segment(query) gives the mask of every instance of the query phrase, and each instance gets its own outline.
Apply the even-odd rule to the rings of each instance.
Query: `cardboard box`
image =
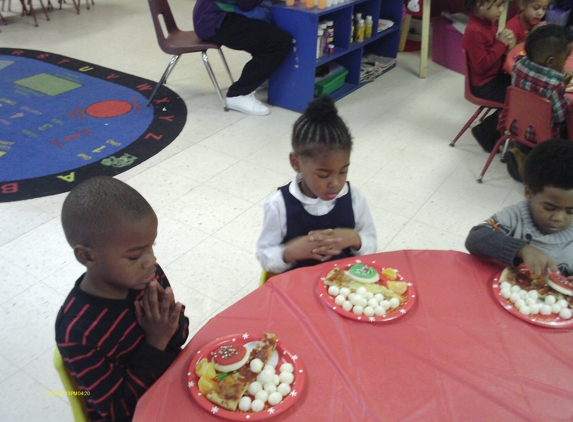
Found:
[[[453,27],[450,20],[440,16],[431,19],[432,29],[432,60],[436,63],[462,74],[464,73],[464,60],[461,43],[463,34]]]

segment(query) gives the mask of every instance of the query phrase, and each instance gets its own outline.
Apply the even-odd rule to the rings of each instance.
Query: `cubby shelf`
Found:
[[[323,10],[305,8],[305,4],[297,1],[292,8],[282,4],[274,5],[271,10],[275,24],[289,32],[295,41],[293,49],[281,66],[270,78],[268,103],[296,111],[302,112],[314,97],[314,83],[316,67],[334,61],[349,70],[344,86],[330,94],[336,101],[364,85],[359,82],[362,57],[365,51],[381,56],[396,58],[403,1],[391,0],[358,0],[345,2]],[[361,42],[350,43],[352,20],[355,13],[362,13],[362,16],[370,15],[374,17],[374,32],[377,26],[377,18],[392,20],[395,24],[390,28],[378,33],[374,33],[372,37]],[[317,34],[319,21],[334,20],[334,42],[335,48],[332,54],[325,53],[322,58],[316,60],[316,50]]]

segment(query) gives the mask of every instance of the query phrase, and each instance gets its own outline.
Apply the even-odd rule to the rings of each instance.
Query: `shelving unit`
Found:
[[[394,58],[397,56],[403,0],[358,0],[344,2],[323,10],[305,8],[305,4],[297,1],[293,7],[288,7],[284,4],[274,5],[271,10],[275,24],[290,33],[296,42],[294,48],[278,70],[270,77],[268,103],[295,111],[302,112],[314,97],[315,68],[334,60],[349,71],[344,86],[330,94],[335,101],[365,85],[359,82],[362,56],[366,51],[381,56]],[[335,48],[332,54],[325,53],[322,58],[316,60],[316,41],[319,21],[334,20],[334,42]],[[362,13],[363,17],[367,15],[373,16],[374,24],[372,37],[361,42],[350,43],[352,20],[355,13]],[[393,20],[394,25],[385,31],[377,33],[377,18]]]

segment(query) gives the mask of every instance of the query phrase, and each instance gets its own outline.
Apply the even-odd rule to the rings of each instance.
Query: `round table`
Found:
[[[187,374],[191,360],[200,348],[217,338],[231,334],[272,332],[298,356],[306,371],[306,384],[298,399],[287,411],[272,417],[273,421],[484,421],[502,420],[570,421],[573,415],[573,330],[541,327],[526,322],[512,315],[497,302],[492,289],[492,280],[504,267],[498,263],[455,251],[406,250],[376,254],[358,258],[363,262],[396,268],[416,288],[416,303],[405,315],[389,322],[373,323],[352,320],[335,313],[319,296],[318,284],[321,276],[333,266],[332,262],[288,272],[272,278],[265,284],[209,321],[194,337],[167,371],[138,402],[134,421],[221,421],[220,417],[211,414],[199,406],[191,396],[187,386]]]

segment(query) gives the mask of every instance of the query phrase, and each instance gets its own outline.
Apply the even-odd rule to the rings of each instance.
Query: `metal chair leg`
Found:
[[[504,147],[501,156],[500,162],[505,163],[505,159],[504,158],[505,154],[507,151],[509,144],[509,143],[511,139],[508,137],[505,142],[504,145]]]
[[[221,48],[218,49],[222,61],[226,69],[231,81],[231,83],[234,83],[234,80],[231,73],[230,69],[228,65],[225,57]]]
[[[42,0],[39,0],[40,2],[41,7],[48,21],[50,21],[50,20],[46,7],[44,5]]]
[[[154,97],[161,86],[165,83],[166,83],[168,77],[175,66],[180,56],[181,55],[174,55],[170,61],[170,62],[167,68],[161,78],[159,82],[156,86],[151,95],[146,106],[147,108],[150,105]]]
[[[229,111],[226,105],[226,102],[222,94],[211,67],[209,63],[208,58],[206,51],[202,51],[202,58],[208,73],[215,88],[225,111]]]
[[[504,135],[497,141],[489,156],[487,161],[480,175],[476,181],[481,184],[484,176],[501,145],[501,144],[509,138],[505,135]]]
[[[465,125],[450,144],[449,145],[449,146],[454,147],[456,142],[471,125],[479,115],[485,107],[481,106],[478,109],[468,121]]]

